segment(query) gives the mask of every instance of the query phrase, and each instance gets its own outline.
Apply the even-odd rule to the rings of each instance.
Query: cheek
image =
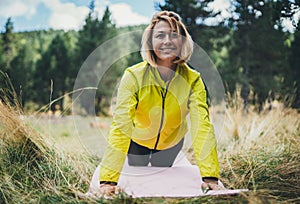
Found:
[[[182,39],[178,39],[175,41],[176,45],[181,47],[182,45]]]
[[[157,40],[153,39],[152,41],[152,45],[153,49],[158,48],[160,44],[161,43]]]

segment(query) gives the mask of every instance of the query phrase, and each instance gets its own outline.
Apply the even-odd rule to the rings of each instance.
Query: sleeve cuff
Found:
[[[205,181],[205,179],[210,179],[211,180],[218,181],[218,178],[214,177],[202,177],[202,181],[206,182]]]
[[[100,184],[106,184],[117,185],[117,182],[107,181],[100,181]]]

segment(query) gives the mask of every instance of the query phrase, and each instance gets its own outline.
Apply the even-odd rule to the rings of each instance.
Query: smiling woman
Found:
[[[110,195],[119,192],[118,184],[123,165],[127,156],[128,165],[132,166],[172,167],[176,158],[183,146],[184,138],[188,131],[187,116],[190,115],[191,126],[190,133],[192,138],[194,153],[203,181],[202,188],[217,190],[221,188],[218,184],[220,172],[216,146],[216,140],[213,127],[210,120],[204,84],[199,73],[191,68],[186,64],[193,52],[193,42],[178,14],[167,11],[162,11],[154,15],[150,23],[143,33],[141,52],[144,61],[126,69],[119,85],[117,97],[117,103],[113,115],[113,120],[108,138],[108,145],[100,165],[100,186],[98,195]]]

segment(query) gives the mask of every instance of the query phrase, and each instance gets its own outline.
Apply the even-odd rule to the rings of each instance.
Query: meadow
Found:
[[[235,99],[235,103],[225,108],[211,107],[211,117],[216,129],[218,142],[218,148],[222,174],[222,180],[227,188],[249,188],[249,192],[233,196],[219,196],[175,199],[176,198],[144,198],[134,199],[121,194],[111,200],[88,198],[81,198],[80,194],[87,191],[93,172],[100,161],[106,144],[105,138],[107,135],[111,117],[56,116],[38,113],[29,115],[25,115],[18,106],[0,103],[0,203],[300,203],[300,195],[300,114],[295,110],[279,105],[270,110],[266,109],[259,114],[251,106],[247,114],[243,109],[241,99]],[[186,142],[183,150],[192,163],[194,160],[190,144]]]

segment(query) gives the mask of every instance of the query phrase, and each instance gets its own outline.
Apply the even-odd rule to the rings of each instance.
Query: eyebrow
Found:
[[[154,30],[154,32],[158,33],[162,33],[171,32],[169,33],[178,32],[176,30],[170,31],[156,30]]]

